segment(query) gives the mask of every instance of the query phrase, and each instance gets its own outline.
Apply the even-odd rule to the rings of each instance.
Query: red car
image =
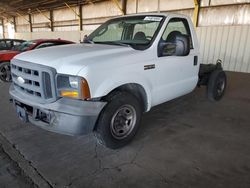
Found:
[[[57,39],[40,39],[36,40],[33,40],[24,42],[17,46],[12,50],[8,50],[0,51],[0,79],[5,82],[11,81],[10,68],[10,61],[13,57],[22,52],[32,50],[41,48],[54,46],[59,45],[72,44],[75,42],[65,40]]]

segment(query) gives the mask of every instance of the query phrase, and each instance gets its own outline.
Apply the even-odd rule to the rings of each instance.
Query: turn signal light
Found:
[[[76,91],[60,91],[60,95],[63,97],[79,98],[79,93]]]

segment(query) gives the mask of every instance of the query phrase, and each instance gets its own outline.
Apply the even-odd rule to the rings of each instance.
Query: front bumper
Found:
[[[59,99],[52,103],[47,103],[43,104],[32,101],[24,94],[17,90],[11,84],[9,91],[11,97],[15,108],[19,117],[23,120],[27,122],[31,122],[33,124],[49,131],[69,135],[80,135],[89,133],[93,131],[96,122],[99,114],[103,108],[106,104],[105,102],[95,101],[85,101],[63,98]]]

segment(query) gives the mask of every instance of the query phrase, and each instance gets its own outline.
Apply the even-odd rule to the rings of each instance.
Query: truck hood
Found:
[[[52,67],[56,69],[58,73],[71,74],[76,74],[84,67],[89,64],[96,63],[101,63],[107,61],[111,58],[113,59],[116,57],[118,58],[123,55],[137,51],[131,48],[131,47],[111,45],[95,44],[71,44],[69,45],[65,45],[34,50],[32,51],[25,52],[16,56],[15,55],[15,59],[38,64]]]

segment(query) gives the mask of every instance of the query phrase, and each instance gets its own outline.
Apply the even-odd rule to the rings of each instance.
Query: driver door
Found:
[[[155,94],[158,101],[155,101],[156,104],[159,104],[163,102],[168,101],[177,97],[188,93],[193,90],[197,83],[198,77],[197,70],[198,68],[197,63],[194,63],[194,59],[197,55],[194,51],[192,38],[188,22],[185,18],[172,18],[167,25],[163,34],[162,39],[163,41],[168,42],[169,38],[175,33],[179,33],[187,35],[190,37],[190,53],[186,56],[179,56],[171,55],[158,57],[157,62],[157,67],[159,76],[157,78],[157,86],[158,84],[157,90]]]

